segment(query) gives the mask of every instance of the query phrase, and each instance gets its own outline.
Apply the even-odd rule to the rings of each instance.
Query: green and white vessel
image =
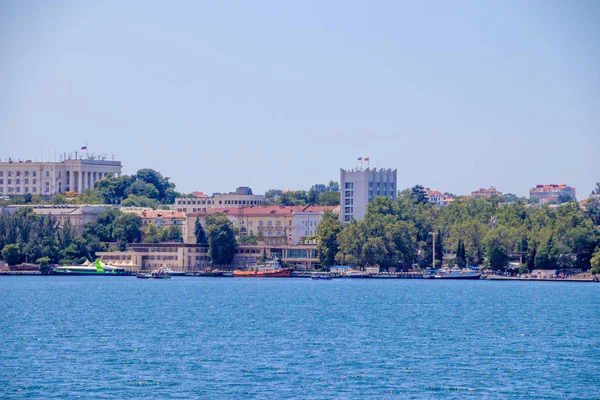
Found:
[[[86,265],[66,266],[58,267],[53,269],[53,274],[62,275],[111,275],[109,276],[118,275],[130,275],[125,269],[105,264],[98,259],[97,259],[94,264]]]

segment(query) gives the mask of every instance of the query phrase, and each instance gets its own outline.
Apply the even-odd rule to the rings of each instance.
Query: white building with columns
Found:
[[[13,161],[5,162],[0,162],[0,196],[11,196],[31,194],[35,194],[47,197],[66,192],[76,192],[80,194],[85,190],[93,188],[95,182],[109,175],[120,176],[122,169],[121,161],[111,161],[95,159],[67,159],[61,162],[35,162],[29,161],[17,162]]]

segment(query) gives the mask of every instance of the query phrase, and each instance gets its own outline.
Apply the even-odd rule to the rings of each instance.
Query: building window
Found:
[[[351,221],[352,217],[352,215],[345,215],[344,218],[344,222],[348,222]]]
[[[22,188],[18,187],[16,189],[17,194],[18,193],[20,193],[20,189]]]
[[[280,221],[276,221],[276,225],[277,227],[281,226],[281,222]]]
[[[12,184],[12,180],[10,179],[7,180],[9,185]]]
[[[345,189],[353,189],[353,182],[346,182],[345,185]]]
[[[353,204],[353,199],[349,198],[351,199],[345,199],[345,205],[348,206],[352,206]]]
[[[27,171],[26,170],[24,174],[26,177],[29,176],[29,172]]]
[[[21,174],[20,170],[19,172],[18,170],[16,173],[16,176],[20,176]]]
[[[3,193],[4,189],[3,187],[0,187],[0,193]]]
[[[24,179],[24,184],[27,184],[25,185],[29,184],[29,179]]]
[[[0,185],[2,185],[4,183],[2,178],[1,180],[0,178]]]
[[[37,192],[37,188],[35,187],[33,187],[32,190],[32,192],[35,192],[33,193]]]
[[[25,193],[29,193],[29,188],[27,187],[24,188]]]
[[[32,173],[34,177],[37,176],[37,172],[36,171],[32,171],[34,172]]]
[[[263,221],[261,221],[263,220],[259,221],[259,226],[261,226],[262,228],[263,224]]]
[[[353,207],[345,207],[345,214],[352,214],[353,212]]]
[[[49,171],[46,171],[45,174],[46,177],[49,177],[50,176]]]
[[[2,171],[0,171],[0,177],[4,176],[4,172]]]
[[[16,183],[17,185],[21,183],[21,180],[20,179],[16,179]]]
[[[49,191],[49,187],[46,187],[45,190],[46,193],[50,192]]]
[[[267,226],[272,226],[272,221],[268,221],[267,224]]]
[[[345,197],[353,197],[353,192],[351,191],[346,190],[345,193]]]
[[[9,177],[12,176],[12,171],[8,171],[8,175]]]

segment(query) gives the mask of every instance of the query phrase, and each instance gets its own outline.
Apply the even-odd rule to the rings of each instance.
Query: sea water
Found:
[[[198,278],[175,278],[168,280],[138,280],[133,277],[82,277],[0,277],[0,398],[88,398],[105,399],[162,398],[243,399],[454,398],[585,399],[600,398],[600,284],[582,283],[409,280],[346,280]]]

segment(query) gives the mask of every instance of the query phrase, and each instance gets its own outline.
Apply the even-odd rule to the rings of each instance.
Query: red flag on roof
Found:
[[[366,161],[369,161],[369,157],[367,157],[363,159]]]

